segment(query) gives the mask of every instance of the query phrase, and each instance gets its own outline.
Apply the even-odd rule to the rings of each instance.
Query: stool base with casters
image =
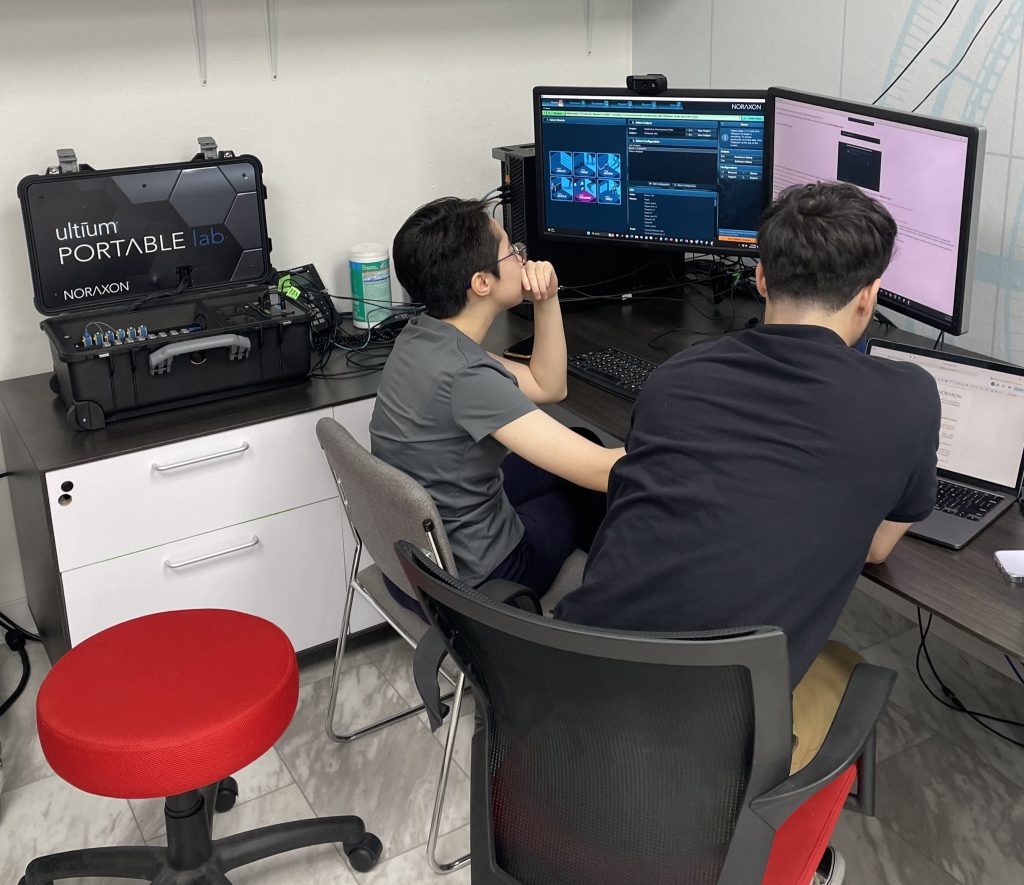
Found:
[[[376,836],[366,832],[361,819],[351,816],[326,817],[274,825],[217,840],[211,839],[212,811],[232,808],[238,788],[232,777],[216,785],[167,798],[165,805],[167,846],[110,847],[73,850],[37,858],[30,863],[19,885],[48,885],[62,879],[89,877],[140,879],[161,885],[202,885],[231,882],[225,874],[234,869],[267,857],[308,846],[341,842],[353,868],[363,873],[376,866],[382,847]]]

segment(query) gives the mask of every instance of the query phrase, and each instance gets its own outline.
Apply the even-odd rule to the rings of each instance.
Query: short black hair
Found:
[[[443,197],[419,207],[403,224],[396,235],[393,246],[394,267],[397,278],[413,300],[424,304],[427,314],[440,319],[456,316],[467,304],[467,290],[474,275],[479,271],[499,275],[498,248],[500,240],[492,228],[487,211],[489,205],[486,201]]]
[[[860,290],[882,276],[892,257],[897,231],[896,223],[887,209],[852,184],[832,182],[791,186],[784,191],[764,212],[758,235],[758,246],[769,297],[778,301],[800,302],[833,312],[845,307]]]

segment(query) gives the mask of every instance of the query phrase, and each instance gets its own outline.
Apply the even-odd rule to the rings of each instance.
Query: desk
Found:
[[[320,381],[115,423],[95,433],[69,433],[61,406],[49,391],[47,374],[0,382],[0,430],[5,446],[20,543],[29,599],[38,623],[50,633],[49,654],[56,659],[68,646],[67,619],[60,588],[61,576],[52,539],[51,511],[44,477],[94,462],[181,445],[213,434],[301,418],[328,409],[342,421],[342,409],[355,409],[375,394],[378,376]],[[1005,583],[992,562],[994,550],[1024,548],[1024,518],[1015,507],[960,553],[908,538],[901,541],[885,564],[865,567],[864,574],[884,587],[1018,659],[1024,659],[1024,588]],[[713,317],[714,305],[702,294],[686,300],[639,300],[566,311],[565,326],[570,354],[612,345],[659,363],[679,350],[721,334],[728,328],[740,329],[761,310],[750,298],[738,296],[717,306],[722,316]],[[625,437],[633,404],[570,376],[566,408],[617,438]],[[532,333],[531,324],[508,314],[495,323],[485,344],[494,352]],[[293,470],[303,459],[321,465],[319,451],[300,457],[282,459],[279,468]],[[133,513],[131,499],[113,490],[111,499],[125,517]],[[873,335],[921,343],[916,337],[878,327]],[[333,540],[343,534],[340,513],[331,517],[338,525],[319,526]],[[351,423],[365,426],[366,415],[356,413]],[[652,348],[651,339],[675,328],[680,330],[663,336]],[[327,477],[323,497],[334,496]]]
[[[1000,576],[992,559],[995,550],[1024,548],[1024,517],[1015,506],[962,551],[953,551],[907,537],[901,540],[885,564],[866,566],[862,574],[886,588],[1019,660],[1024,659],[1024,585],[1011,585]],[[684,304],[670,301],[638,301],[624,305],[607,304],[564,316],[569,354],[611,345],[656,362],[728,328],[732,312],[729,300],[718,306],[723,318],[709,319],[701,314],[713,311],[711,301],[698,295]],[[625,437],[633,404],[570,376],[568,397],[561,405],[617,438]],[[494,352],[532,333],[530,324],[512,315],[497,321],[485,343]],[[748,317],[759,315],[760,310],[749,298],[736,297],[734,328],[743,328]],[[910,334],[875,324],[870,334],[930,347],[931,342]],[[647,343],[655,336],[673,327],[688,330],[667,335],[657,343],[666,350],[654,349]]]

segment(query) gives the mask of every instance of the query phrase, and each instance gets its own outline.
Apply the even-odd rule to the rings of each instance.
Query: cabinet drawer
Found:
[[[46,483],[58,562],[61,572],[327,499],[335,493],[334,483],[315,435],[316,421],[332,412],[326,409],[47,473]]]
[[[333,499],[68,572],[62,578],[71,645],[116,623],[154,612],[199,608],[224,608],[256,614],[282,627],[298,651],[336,639],[342,613],[347,575],[342,539],[347,529],[339,500]],[[357,595],[353,612],[352,631],[360,630],[380,621],[375,612]]]
[[[334,407],[333,412],[334,420],[346,428],[359,443],[369,451],[371,446],[370,441],[369,425],[374,407],[376,398],[372,397],[367,399],[357,401]]]

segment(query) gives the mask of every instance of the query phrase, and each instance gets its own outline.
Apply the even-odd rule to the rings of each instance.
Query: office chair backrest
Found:
[[[791,752],[790,696],[785,638],[777,628],[760,627],[711,633],[653,634],[585,628],[540,617],[495,602],[436,568],[416,546],[403,541],[397,546],[406,574],[429,618],[473,686],[483,728],[473,740],[473,885],[516,882],[525,885],[662,885],[760,882],[774,833],[747,808],[748,801],[787,777]]]
[[[366,550],[383,573],[402,590],[415,597],[395,552],[396,540],[412,538],[425,545],[425,521],[433,525],[435,540],[445,567],[454,571],[453,557],[442,522],[432,499],[423,487],[406,474],[372,455],[337,422],[328,417],[317,422],[316,430],[318,438],[339,486],[342,501],[351,524]]]

